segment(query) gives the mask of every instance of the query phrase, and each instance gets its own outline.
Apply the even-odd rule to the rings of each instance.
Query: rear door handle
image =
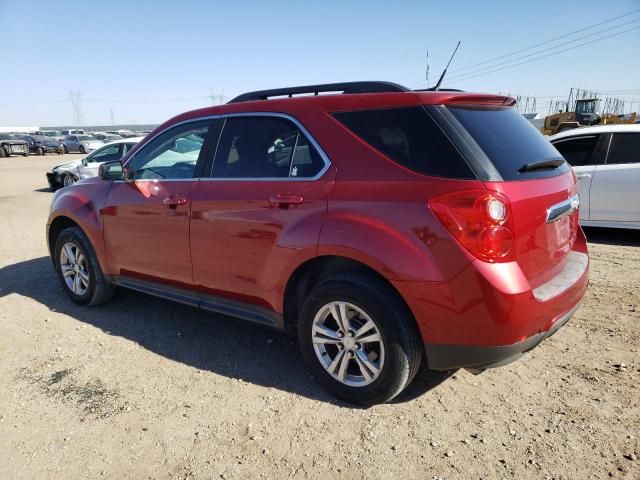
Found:
[[[579,173],[581,174],[576,174],[576,178],[579,179],[586,179],[591,178],[591,174],[587,173]]]
[[[187,203],[187,199],[180,197],[168,197],[163,200],[163,205],[167,207],[172,209],[176,209],[178,205],[186,205]]]
[[[270,201],[271,205],[276,206],[285,207],[289,205],[295,205],[304,203],[304,198],[299,195],[285,195],[279,194],[274,196],[270,197]]]

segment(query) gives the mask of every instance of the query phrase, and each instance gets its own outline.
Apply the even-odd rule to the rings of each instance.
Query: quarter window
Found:
[[[607,159],[607,164],[619,164],[640,163],[640,134],[634,133],[614,133],[613,136]]]
[[[176,127],[162,134],[143,147],[133,158],[130,166],[135,179],[179,179],[190,178],[194,176],[195,168],[207,135],[211,121],[194,122]]]
[[[596,147],[599,139],[599,135],[592,136],[581,137],[561,140],[553,143],[554,147],[558,150],[569,164],[573,166],[597,165],[599,156],[595,154]]]
[[[213,166],[213,178],[243,178],[251,179],[266,178],[307,178],[315,176],[322,170],[324,163],[320,155],[302,132],[291,122],[284,118],[260,116],[250,117],[227,117],[220,140]]]

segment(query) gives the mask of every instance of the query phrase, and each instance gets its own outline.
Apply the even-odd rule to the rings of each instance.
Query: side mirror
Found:
[[[88,164],[87,160],[85,159],[87,158],[83,158],[82,160],[82,164],[85,166],[89,165]]]
[[[112,161],[110,162],[106,162],[100,165],[98,171],[98,176],[105,180],[120,180],[124,179],[124,171],[122,163],[119,161]]]

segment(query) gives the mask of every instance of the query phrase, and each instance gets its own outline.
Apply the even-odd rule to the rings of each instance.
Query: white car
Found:
[[[585,127],[564,131],[548,138],[573,168],[578,180],[580,197],[580,223],[585,226],[596,226],[618,228],[640,229],[640,125],[609,125]]]
[[[119,160],[125,156],[137,143],[141,141],[144,137],[135,137],[115,141],[104,145],[94,151],[83,159],[76,160],[54,167],[51,172],[47,172],[47,177],[50,188],[54,191],[63,186],[69,186],[81,179],[93,177],[97,176],[99,167],[102,163]]]

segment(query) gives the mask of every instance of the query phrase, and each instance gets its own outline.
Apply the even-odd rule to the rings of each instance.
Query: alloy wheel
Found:
[[[364,387],[374,382],[379,376],[384,365],[385,349],[381,334],[373,319],[362,309],[348,302],[340,301],[333,301],[320,308],[313,321],[312,334],[313,347],[317,357],[324,369],[336,380],[347,386],[356,387]]]
[[[60,266],[62,275],[67,286],[74,294],[81,296],[85,294],[89,287],[90,278],[89,273],[89,264],[84,254],[78,245],[72,242],[65,243],[60,251]]]
[[[63,185],[66,187],[74,184],[76,181],[74,177],[70,175],[65,175],[63,179]]]

